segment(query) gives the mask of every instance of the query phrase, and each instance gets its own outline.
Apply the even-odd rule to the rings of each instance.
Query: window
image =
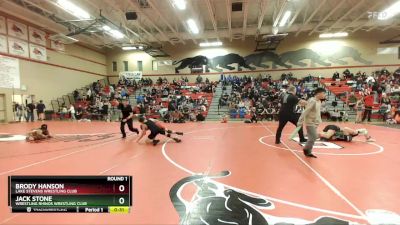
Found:
[[[139,71],[143,71],[143,65],[142,61],[137,61],[138,72]]]
[[[118,62],[114,61],[112,63],[112,71],[115,72],[117,71],[117,63]]]
[[[157,71],[158,69],[158,62],[154,60],[152,62],[152,69],[153,71]]]
[[[124,71],[128,71],[129,70],[128,66],[129,68],[128,64],[128,61],[123,61],[124,67]]]

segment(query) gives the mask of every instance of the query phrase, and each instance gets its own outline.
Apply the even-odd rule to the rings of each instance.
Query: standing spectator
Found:
[[[372,92],[368,94],[368,95],[364,97],[365,107],[364,114],[362,120],[363,123],[368,116],[368,122],[371,122],[371,118],[372,110],[374,102],[374,93]]]
[[[75,113],[76,118],[78,121],[79,123],[83,117],[83,113],[84,111],[81,105],[78,105],[78,106]]]
[[[45,105],[42,100],[40,100],[36,107],[37,108],[37,112],[38,120],[42,121],[46,119],[45,118],[44,112],[46,108]]]
[[[34,111],[36,107],[35,106],[33,100],[31,103],[27,104],[27,116],[26,120],[28,123],[30,119],[32,123],[34,120]]]
[[[23,113],[23,105],[18,103],[15,103],[15,104],[14,108],[15,106],[16,119],[18,119],[18,122],[21,122],[21,120]]]
[[[361,123],[362,121],[362,116],[364,109],[364,101],[362,97],[360,98],[359,98],[355,105],[356,117],[355,123]]]
[[[348,97],[348,105],[351,109],[352,108],[356,105],[357,100],[357,96],[356,98],[354,91],[353,93],[352,91]]]
[[[65,119],[65,115],[68,113],[68,109],[66,107],[64,103],[63,102],[60,112],[60,120],[61,120]]]
[[[86,94],[86,98],[90,101],[92,96],[92,90],[89,88]]]
[[[76,119],[75,112],[76,114],[74,106],[71,104],[69,109],[68,112],[70,113],[71,117],[70,117],[74,122]]]
[[[79,97],[79,93],[77,89],[73,92],[74,100],[77,101]]]

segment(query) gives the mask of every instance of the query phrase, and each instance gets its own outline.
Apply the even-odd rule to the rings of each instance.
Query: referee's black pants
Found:
[[[294,114],[294,113],[290,115],[279,114],[279,125],[276,134],[276,143],[280,143],[280,139],[284,128],[287,123],[287,122],[291,122],[293,124],[297,127],[297,123],[300,116],[301,115]],[[304,141],[305,139],[303,131],[303,128],[301,128],[298,133],[299,135],[300,141]]]
[[[138,133],[138,129],[134,128],[133,125],[133,120],[131,119],[129,119],[125,122],[124,123],[121,119],[120,128],[121,132],[124,138],[125,136],[126,138],[125,125],[126,124],[127,124],[130,131]]]

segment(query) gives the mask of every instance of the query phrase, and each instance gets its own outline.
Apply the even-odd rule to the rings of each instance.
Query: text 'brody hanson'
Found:
[[[64,184],[54,183],[45,183],[43,184],[15,184],[15,188],[18,189],[64,189]]]

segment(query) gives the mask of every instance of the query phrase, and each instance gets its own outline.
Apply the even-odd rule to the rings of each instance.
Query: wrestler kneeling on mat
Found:
[[[366,129],[359,129],[355,130],[347,127],[341,128],[335,125],[327,125],[323,130],[323,131],[319,133],[320,140],[325,141],[335,141],[333,140],[340,141],[344,141],[351,142],[353,137],[360,135],[362,135],[365,137],[366,141],[373,141],[373,140]]]
[[[159,121],[150,119],[147,119],[143,117],[139,117],[139,121],[141,124],[140,126],[142,131],[141,134],[137,140],[138,144],[140,141],[147,132],[149,129],[151,133],[148,136],[148,140],[146,141],[151,143],[155,146],[156,145],[161,141],[155,138],[159,134],[164,135],[170,138],[174,134],[179,135],[183,135],[183,132],[175,132],[171,130],[166,129]],[[175,137],[171,138],[178,143],[182,141],[179,138]]]
[[[46,139],[52,138],[48,130],[48,128],[46,124],[42,124],[40,128],[34,129],[30,131],[27,135],[26,140],[29,141],[38,141]]]

